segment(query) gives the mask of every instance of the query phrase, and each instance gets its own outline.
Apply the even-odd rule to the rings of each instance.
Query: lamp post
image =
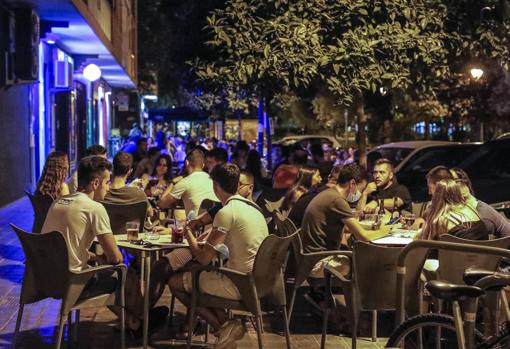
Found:
[[[484,74],[484,73],[483,69],[475,67],[470,70],[471,77],[477,82],[481,79]],[[482,121],[480,121],[480,135],[479,133],[480,141],[483,142],[484,142],[484,122]],[[478,99],[477,97],[477,101],[478,103]]]

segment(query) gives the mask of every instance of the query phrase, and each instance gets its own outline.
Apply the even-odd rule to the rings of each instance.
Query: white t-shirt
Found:
[[[214,201],[219,201],[214,192],[213,187],[213,183],[208,173],[201,171],[196,171],[184,178],[176,184],[171,193],[172,197],[178,200],[182,199],[186,213],[187,215],[192,209],[197,213],[201,204],[204,199],[208,199]]]
[[[102,204],[91,199],[84,193],[78,192],[76,193],[62,197],[53,203],[48,212],[46,219],[42,228],[42,233],[46,233],[54,231],[58,231],[63,234],[65,240],[67,245],[69,257],[69,269],[73,271],[79,271],[88,267],[88,251],[97,235],[108,234],[112,234],[109,218],[105,209]]]
[[[248,272],[252,271],[256,254],[262,242],[268,235],[268,230],[266,222],[261,212],[256,208],[247,203],[245,198],[239,195],[233,195],[226,203],[223,207],[216,215],[213,222],[213,227],[221,231],[225,232],[226,236],[224,243],[228,248],[229,252],[229,258],[226,266],[232,269],[242,272]]]

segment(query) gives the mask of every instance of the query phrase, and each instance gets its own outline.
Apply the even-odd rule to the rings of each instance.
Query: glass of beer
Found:
[[[127,240],[130,242],[138,242],[142,239],[139,235],[140,222],[138,221],[131,221],[126,223]]]
[[[412,227],[416,220],[416,218],[414,214],[407,213],[403,213],[401,216],[401,221],[403,230],[404,229],[409,229]]]

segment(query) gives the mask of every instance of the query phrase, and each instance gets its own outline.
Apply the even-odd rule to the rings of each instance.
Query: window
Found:
[[[444,147],[435,147],[423,149],[417,152],[409,161],[401,171],[421,171],[426,172],[436,166],[456,167],[461,162],[469,156],[478,147],[474,146],[448,146]]]

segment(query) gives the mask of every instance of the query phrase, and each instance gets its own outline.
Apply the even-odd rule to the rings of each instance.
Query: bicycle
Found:
[[[475,328],[476,314],[479,298],[487,292],[504,292],[503,288],[510,285],[510,274],[474,269],[468,269],[464,274],[464,280],[467,285],[458,285],[436,280],[428,282],[425,286],[432,296],[452,303],[453,316],[434,313],[423,314],[412,317],[405,321],[395,329],[387,343],[385,348],[399,347],[410,349],[418,348],[423,349],[435,348],[448,349],[510,349],[510,312],[506,298],[502,297],[504,299],[503,304],[506,316],[506,321],[495,335],[486,338]],[[461,311],[460,301],[463,303],[463,317]]]

